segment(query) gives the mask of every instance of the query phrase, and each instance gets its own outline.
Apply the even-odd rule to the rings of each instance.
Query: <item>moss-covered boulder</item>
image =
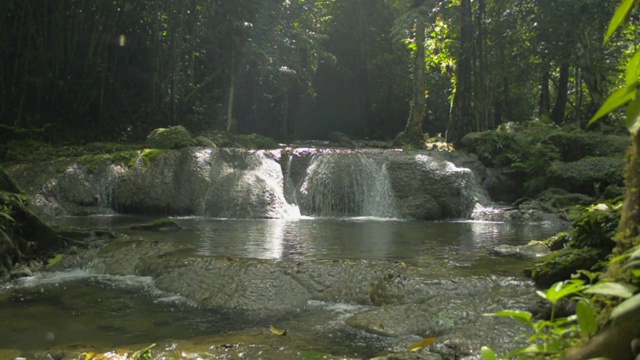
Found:
[[[573,221],[571,232],[571,240],[568,245],[574,248],[584,248],[588,247],[602,249],[607,251],[611,251],[615,245],[613,238],[617,234],[620,217],[620,205],[611,205],[601,203],[589,207],[579,216]]]
[[[538,259],[534,261],[525,271],[525,275],[530,276],[538,286],[545,288],[550,286],[559,281],[562,281],[570,278],[572,274],[581,269],[590,269],[606,256],[607,251],[599,249],[589,248],[565,248]]]
[[[201,136],[197,136],[194,140],[197,146],[209,148],[217,148],[216,144],[210,139],[206,136],[200,135]]]
[[[622,157],[587,157],[573,162],[565,162],[557,161],[552,163],[547,172],[550,185],[566,190],[573,193],[580,193],[592,195],[599,195],[609,185],[623,185],[623,177],[624,161]]]
[[[159,128],[155,129],[147,136],[146,145],[149,147],[157,149],[176,149],[196,145],[196,142],[191,138],[191,134],[183,126],[179,125],[167,128]]]
[[[555,131],[550,133],[546,138],[546,142],[554,146],[560,152],[560,161],[571,162],[576,161],[585,157],[601,157],[618,156],[625,153],[630,144],[628,136],[609,135],[605,135],[595,132],[589,132],[578,129],[570,131]]]

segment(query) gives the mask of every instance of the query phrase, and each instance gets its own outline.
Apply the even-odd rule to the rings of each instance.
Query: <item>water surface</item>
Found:
[[[170,232],[130,231],[130,225],[150,222],[150,218],[118,215],[112,216],[70,217],[57,219],[59,225],[76,226],[86,228],[103,227],[132,237],[187,244],[192,252],[199,255],[300,261],[316,259],[369,259],[403,261],[413,266],[442,268],[441,274],[463,271],[470,276],[491,274],[522,279],[520,271],[525,262],[495,257],[489,254],[489,249],[502,244],[521,245],[533,239],[544,239],[562,229],[547,226],[480,222],[430,222],[372,218],[305,218],[286,220],[236,220],[193,217],[173,219],[185,230]],[[52,346],[76,344],[114,346],[202,336],[255,327],[267,327],[268,323],[258,323],[234,314],[223,314],[200,308],[176,294],[163,293],[155,288],[150,278],[131,276],[120,277],[91,274],[83,271],[65,273],[44,274],[6,284],[0,288],[0,347],[25,350],[46,349]],[[324,335],[333,348],[323,350],[345,353],[353,340],[333,338],[338,320],[333,304],[320,307],[311,303],[304,316],[291,317],[289,326],[308,330],[309,338],[319,342]],[[318,319],[326,319],[326,324],[317,324]]]

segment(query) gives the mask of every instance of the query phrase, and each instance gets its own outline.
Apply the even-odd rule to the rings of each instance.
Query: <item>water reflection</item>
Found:
[[[260,220],[224,220],[200,217],[180,218],[174,219],[186,230],[170,233],[136,232],[128,231],[122,216],[113,226],[126,233],[164,241],[171,241],[191,245],[195,254],[210,256],[228,256],[234,258],[253,258],[278,260],[289,259],[298,261],[308,259],[371,259],[411,261],[441,260],[460,265],[467,266],[487,255],[489,249],[502,244],[520,245],[532,240],[540,240],[548,237],[563,229],[548,226],[489,222],[433,222],[380,219],[367,217],[353,218],[311,218]],[[73,221],[88,227],[92,224],[85,218]],[[103,224],[105,218],[91,218],[94,222]]]

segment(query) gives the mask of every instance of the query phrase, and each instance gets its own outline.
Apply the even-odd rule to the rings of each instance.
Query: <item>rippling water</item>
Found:
[[[461,269],[471,275],[490,274],[517,276],[523,262],[511,259],[496,258],[488,254],[489,249],[501,244],[523,244],[533,239],[543,239],[561,230],[548,226],[478,222],[428,222],[370,218],[304,218],[289,220],[231,220],[192,217],[174,219],[184,230],[173,232],[145,232],[129,230],[130,225],[145,222],[153,219],[125,216],[64,217],[58,220],[61,225],[87,227],[103,226],[133,236],[147,237],[162,241],[171,241],[192,245],[193,252],[201,255],[302,261],[308,259],[384,259],[408,262],[415,266],[435,266],[447,269]],[[7,284],[0,288],[0,347],[26,350],[41,349],[63,344],[100,344],[106,346],[150,342],[174,338],[181,339],[252,326],[264,326],[268,324],[252,324],[250,319],[236,319],[199,308],[182,297],[157,291],[150,278],[106,276],[77,271],[69,273],[45,274]],[[302,322],[301,328],[316,326]]]

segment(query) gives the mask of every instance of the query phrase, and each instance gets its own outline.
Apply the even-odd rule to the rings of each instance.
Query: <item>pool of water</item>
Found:
[[[440,268],[463,269],[469,274],[493,274],[519,278],[523,261],[493,257],[489,253],[490,248],[503,244],[523,244],[533,239],[544,239],[562,229],[547,226],[480,222],[428,222],[370,218],[305,218],[290,220],[234,220],[193,217],[173,219],[185,230],[170,232],[133,231],[129,226],[146,222],[154,219],[119,215],[113,216],[69,217],[58,219],[56,224],[88,228],[103,227],[129,236],[188,244],[192,252],[200,255],[302,261],[309,259],[372,259],[401,261],[426,268],[437,263]],[[155,289],[151,278],[135,276],[108,276],[76,270],[62,273],[46,273],[5,284],[0,287],[0,348],[27,350],[45,349],[55,346],[72,344],[110,346],[153,342],[171,339],[184,339],[257,327],[266,328],[270,324],[256,323],[235,314],[223,314],[201,308],[176,294],[165,293]],[[321,341],[324,335],[334,351],[348,352],[346,342],[330,337],[337,329],[328,330],[328,324],[340,323],[334,313],[334,305],[319,306],[311,304],[304,316],[292,315],[290,326],[297,326],[301,329],[318,329],[318,318],[325,319],[324,332],[308,334],[310,341]]]
[[[464,266],[472,266],[486,255],[491,248],[504,244],[517,245],[524,244],[533,239],[542,240],[563,229],[549,225],[462,221],[456,222],[426,222],[364,217],[352,218],[318,218],[247,220],[216,219],[199,217],[173,218],[185,230],[173,232],[134,231],[127,229],[133,224],[137,224],[154,219],[126,216],[96,216],[92,217],[67,217],[58,220],[61,225],[88,227],[102,226],[137,237],[148,237],[161,241],[169,241],[191,245],[195,253],[207,256],[227,256],[233,258],[250,258],[283,260],[328,259],[365,259],[411,261],[441,260]]]

